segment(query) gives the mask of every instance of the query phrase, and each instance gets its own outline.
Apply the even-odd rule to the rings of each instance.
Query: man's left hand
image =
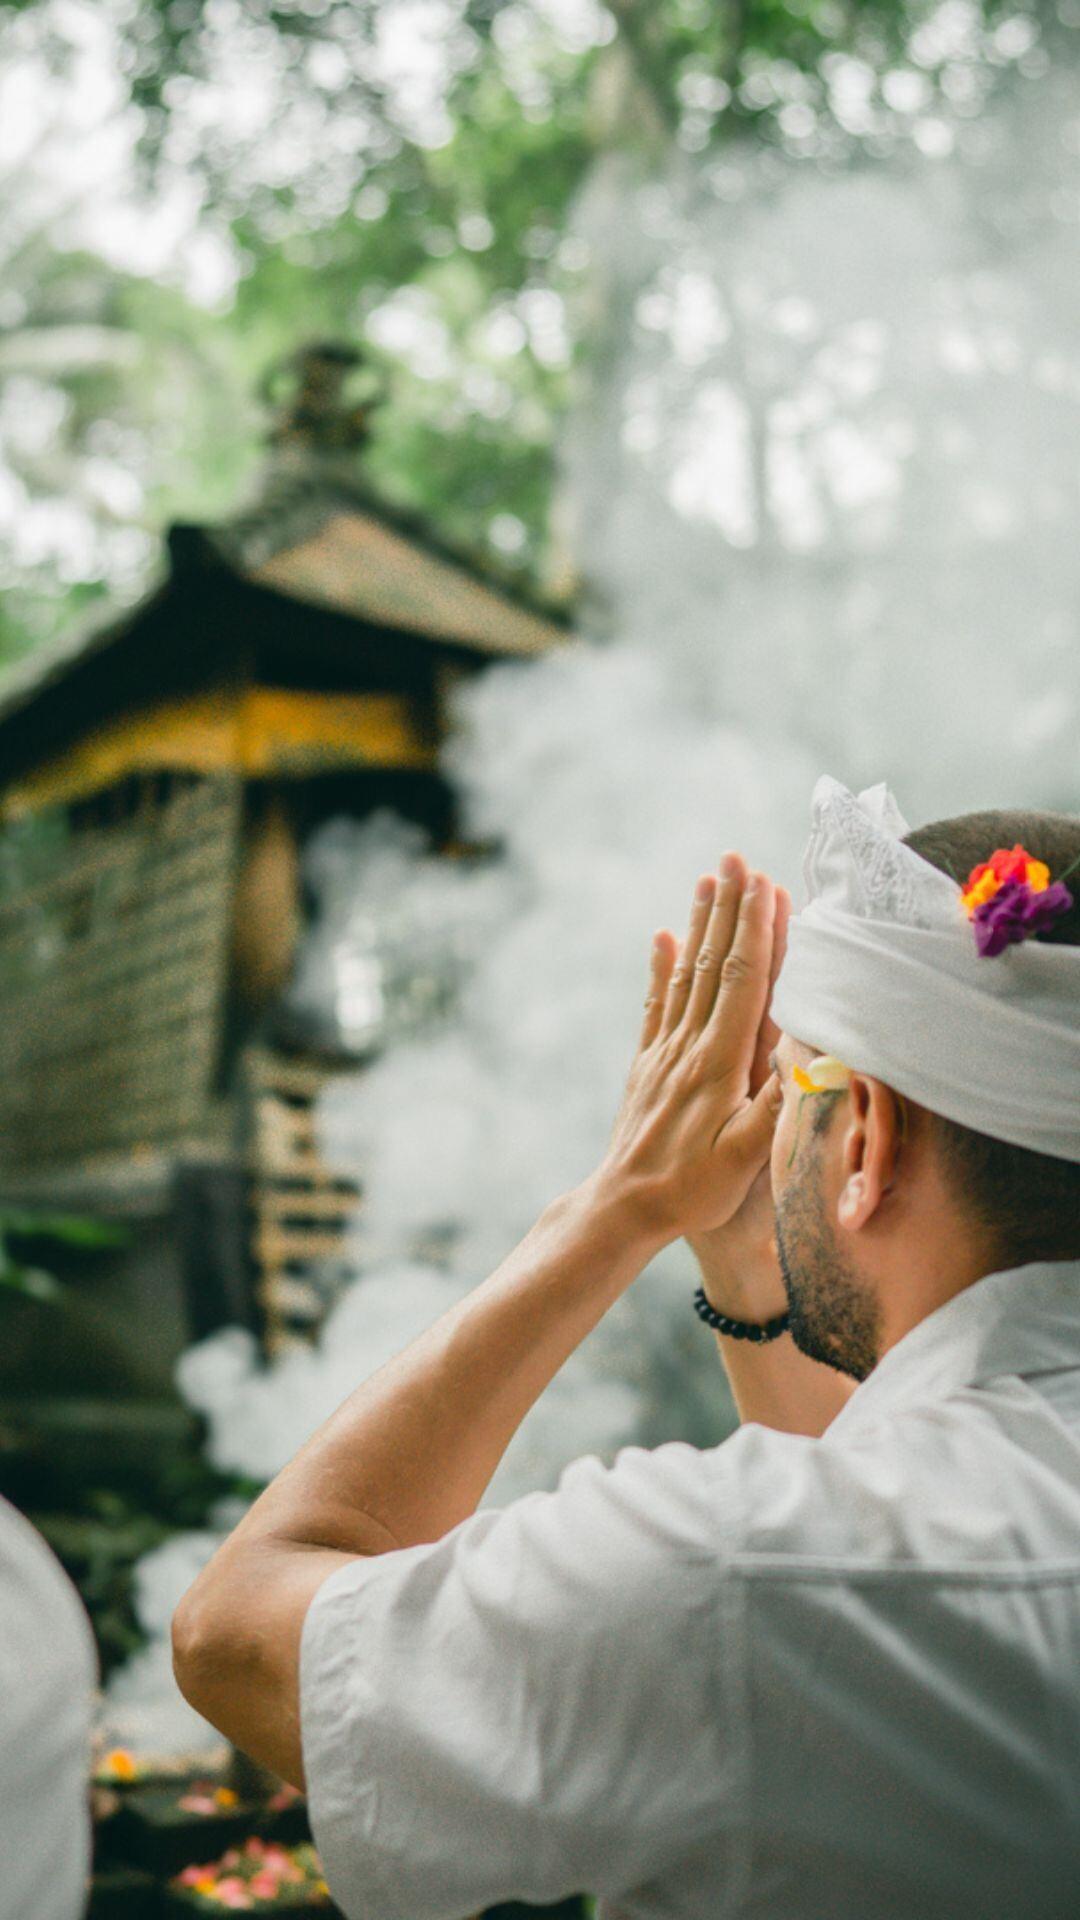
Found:
[[[639,1045],[608,1151],[593,1180],[596,1187],[619,1196],[661,1245],[682,1235],[697,1236],[719,1230],[736,1214],[768,1159],[777,1110],[776,1083],[770,1075],[755,1093],[752,1082],[771,987],[777,917],[777,889],[765,874],[747,871],[738,855],[726,858],[720,873],[699,880],[682,950],[666,928],[654,940],[650,988]]]

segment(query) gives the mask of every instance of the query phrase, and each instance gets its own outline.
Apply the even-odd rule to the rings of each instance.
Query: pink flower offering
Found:
[[[248,1886],[237,1876],[227,1876],[218,1881],[212,1897],[221,1905],[234,1909],[250,1909],[254,1903]]]
[[[199,1896],[202,1906],[241,1910],[286,1911],[294,1904],[289,1895],[293,1888],[321,1906],[329,1903],[329,1892],[315,1848],[306,1842],[291,1849],[253,1837],[240,1848],[229,1849],[217,1862],[185,1868],[170,1884]]]
[[[202,1815],[212,1815],[219,1811],[213,1797],[204,1792],[191,1791],[180,1798],[177,1804],[182,1811]]]
[[[279,1845],[269,1844],[266,1849],[264,1859],[266,1866],[275,1873],[280,1882],[287,1884],[300,1884],[305,1878],[304,1872],[287,1850]]]

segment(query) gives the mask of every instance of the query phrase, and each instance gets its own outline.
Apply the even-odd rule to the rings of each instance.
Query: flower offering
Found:
[[[993,957],[1008,947],[1047,930],[1073,905],[1073,895],[1062,881],[1052,882],[1048,867],[1018,844],[1010,850],[999,848],[988,859],[971,870],[961,894],[962,903],[973,923],[979,956]]]
[[[132,1753],[126,1748],[117,1747],[110,1750],[101,1757],[94,1771],[94,1778],[97,1783],[105,1785],[130,1785],[139,1778],[139,1767]]]
[[[205,1816],[215,1816],[223,1812],[231,1812],[239,1805],[239,1796],[233,1789],[223,1786],[216,1786],[212,1783],[196,1782],[176,1803],[182,1811]]]
[[[231,1848],[215,1862],[187,1867],[170,1882],[170,1890],[200,1911],[237,1911],[266,1912],[329,1909],[330,1896],[317,1853],[309,1843],[290,1848],[251,1837],[242,1847]]]

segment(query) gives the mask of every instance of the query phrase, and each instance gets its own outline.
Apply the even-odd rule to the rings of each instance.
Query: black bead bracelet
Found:
[[[779,1337],[789,1328],[789,1313],[785,1311],[764,1323],[751,1323],[731,1318],[715,1310],[708,1301],[703,1288],[699,1287],[694,1295],[694,1307],[699,1317],[716,1332],[731,1338],[747,1340],[757,1344],[769,1343]]]

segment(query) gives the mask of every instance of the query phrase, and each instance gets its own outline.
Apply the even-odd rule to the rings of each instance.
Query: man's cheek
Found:
[[[785,1096],[773,1137],[771,1153],[771,1182],[774,1199],[778,1198],[786,1181],[795,1138],[796,1119],[795,1104],[789,1095]]]

